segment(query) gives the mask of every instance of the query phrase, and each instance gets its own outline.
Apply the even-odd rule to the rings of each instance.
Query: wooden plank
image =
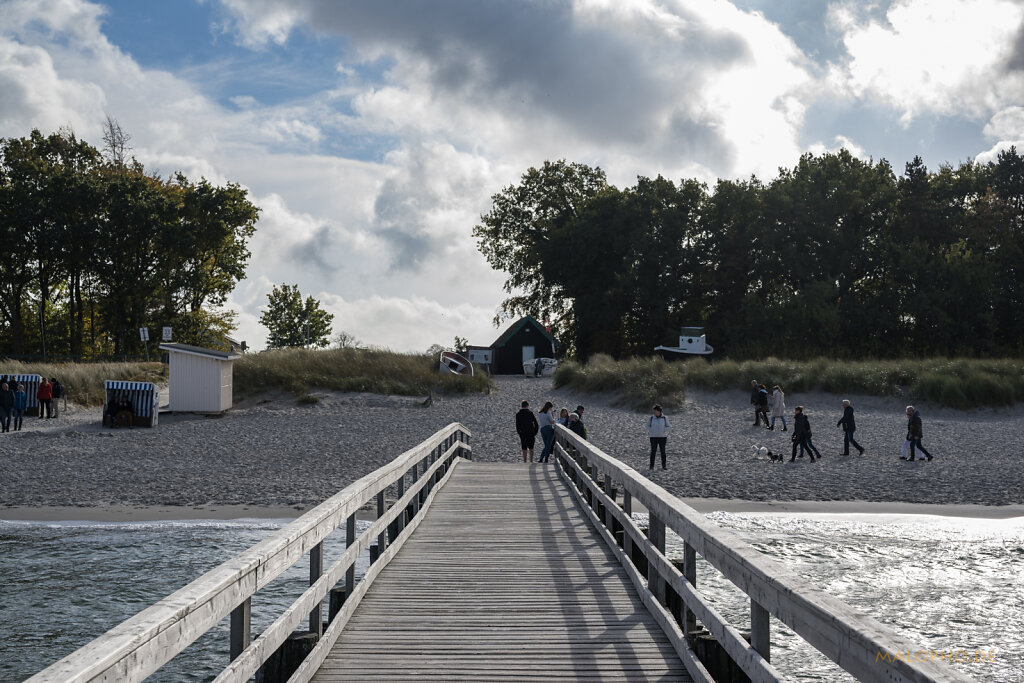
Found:
[[[440,493],[415,534],[377,578],[312,681],[400,679],[430,675],[449,681],[461,678],[523,680],[546,678],[617,680],[691,680],[669,640],[648,611],[619,564],[565,492],[554,469],[489,463],[484,465],[466,461]]]

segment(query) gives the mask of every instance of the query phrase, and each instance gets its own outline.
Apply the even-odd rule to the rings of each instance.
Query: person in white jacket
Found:
[[[650,455],[650,469],[654,470],[656,451],[660,449],[662,469],[667,469],[666,462],[666,451],[667,433],[670,427],[669,419],[663,413],[661,406],[657,404],[653,406],[653,413],[648,419],[648,428],[651,446]]]
[[[783,427],[781,431],[787,431],[787,426],[785,414],[786,407],[785,404],[785,396],[779,385],[775,385],[773,389],[772,404],[772,413],[771,424],[767,429],[774,430],[776,418],[781,418]]]

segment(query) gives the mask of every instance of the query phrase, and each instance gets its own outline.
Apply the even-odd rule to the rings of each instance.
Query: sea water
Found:
[[[952,666],[980,680],[1024,682],[1024,519],[986,520],[925,516],[711,513],[709,517],[779,563],[783,572],[805,580],[901,632],[921,653],[984,659]],[[139,611],[278,530],[289,520],[241,520],[128,523],[60,523],[0,522],[0,681],[19,681],[44,668]],[[853,680],[773,617],[771,623],[772,663],[791,680],[832,681]],[[155,681],[211,681],[227,662],[228,626],[226,618],[149,679]],[[308,565],[302,561],[252,598],[252,634],[262,632],[308,585]],[[749,627],[749,599],[702,560],[698,565],[698,587],[717,610],[744,631]],[[325,564],[337,558],[345,547],[342,529],[325,541]],[[682,556],[681,542],[669,534],[668,554]],[[357,565],[357,576],[366,570],[365,553]]]

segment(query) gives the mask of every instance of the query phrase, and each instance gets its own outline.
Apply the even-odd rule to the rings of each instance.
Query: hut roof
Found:
[[[536,319],[531,316],[527,315],[508,328],[491,346],[491,348],[498,348],[502,347],[524,326],[531,322],[543,335],[549,339],[553,347],[557,346],[556,340]]]
[[[240,354],[232,352],[222,351],[200,347],[177,343],[163,343],[158,347],[163,350],[207,357],[222,360],[234,360],[240,358]]]

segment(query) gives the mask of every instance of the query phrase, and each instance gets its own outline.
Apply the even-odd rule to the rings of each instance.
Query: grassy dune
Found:
[[[82,405],[91,406],[103,405],[104,400],[104,380],[166,382],[166,367],[160,363],[131,363],[111,362],[89,363],[24,363],[7,359],[0,359],[0,375],[15,374],[36,374],[50,378],[56,378],[64,387],[69,401]]]
[[[418,354],[404,354],[386,350],[346,349],[314,350],[304,349],[279,349],[245,356],[234,364],[234,390],[236,396],[272,389],[284,389],[302,397],[315,388],[333,390],[419,396],[433,389],[448,393],[483,392],[489,387],[489,378],[480,373],[467,377],[439,373],[437,357]]]
[[[811,391],[905,397],[909,400],[934,402],[939,405],[961,409],[991,406],[1007,406],[1024,399],[1024,361],[1015,359],[922,359],[867,361],[849,361],[820,358],[808,361],[794,361],[771,358],[743,361],[725,360],[717,361],[695,358],[683,362],[667,363],[659,358],[616,360],[599,354],[584,366],[571,361],[561,364],[555,375],[555,386],[569,386],[584,391],[614,391],[620,393],[623,402],[645,408],[655,401],[677,406],[682,402],[686,386],[716,390],[747,389],[754,378],[770,386],[778,384],[786,391]]]

